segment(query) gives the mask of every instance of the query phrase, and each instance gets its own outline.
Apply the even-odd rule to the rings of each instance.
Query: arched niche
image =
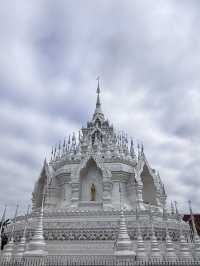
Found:
[[[150,173],[148,168],[145,163],[143,170],[141,174],[141,178],[143,185],[142,198],[143,196],[143,202],[147,204],[157,205],[156,196],[156,189],[154,183],[153,178]]]
[[[41,207],[43,198],[46,188],[47,179],[45,175],[46,174],[42,174],[38,181],[37,181],[34,192],[33,192],[35,203],[35,207],[37,208]]]
[[[96,163],[93,158],[89,159],[86,165],[80,172],[80,201],[87,202],[91,201],[102,202],[103,188],[103,183],[102,181],[103,179],[101,170],[98,168]],[[94,188],[95,186],[95,201],[93,196],[92,198],[92,192]]]

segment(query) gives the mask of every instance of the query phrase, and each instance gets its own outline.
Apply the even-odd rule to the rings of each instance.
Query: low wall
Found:
[[[72,256],[74,255],[64,256],[48,256],[41,257],[37,256],[31,257],[32,256],[21,258],[8,257],[0,256],[0,265],[3,266],[69,266],[67,265],[74,266],[113,266],[154,266],[152,265],[159,266],[200,266],[200,261],[190,260],[192,261],[185,261],[179,260],[172,262],[168,261],[148,260],[144,260],[136,261],[135,257],[131,257],[127,256],[119,257],[112,255],[104,255],[106,256],[98,255],[93,255],[89,256],[85,255],[78,255]]]

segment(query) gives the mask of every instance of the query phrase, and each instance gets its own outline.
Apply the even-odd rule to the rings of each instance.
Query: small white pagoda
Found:
[[[115,132],[114,128],[105,117],[101,107],[99,82],[98,80],[96,109],[92,118],[79,132],[78,136],[74,133],[52,150],[50,161],[45,160],[42,170],[35,185],[32,196],[32,213],[28,215],[27,224],[24,217],[17,217],[14,229],[10,225],[8,232],[13,242],[11,249],[5,248],[5,255],[17,256],[17,246],[24,244],[24,257],[36,255],[65,256],[76,258],[87,256],[88,260],[93,256],[117,256],[122,258],[126,255],[133,261],[143,260],[172,261],[183,259],[187,261],[198,259],[198,243],[194,245],[191,239],[191,234],[189,226],[183,222],[176,206],[172,205],[170,209],[166,206],[166,192],[158,172],[152,168],[148,162],[142,145],[137,145],[137,153],[135,149],[133,139],[129,140],[124,132]]]

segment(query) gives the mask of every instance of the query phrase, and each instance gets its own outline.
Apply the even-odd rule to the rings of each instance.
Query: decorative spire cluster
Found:
[[[83,129],[79,131],[78,136],[74,133],[66,138],[61,142],[61,141],[54,147],[52,147],[51,156],[50,162],[57,162],[61,160],[79,160],[84,157],[88,153],[95,153],[97,152],[102,154],[105,159],[119,159],[136,162],[137,158],[141,156],[141,152],[140,148],[138,156],[135,152],[134,143],[131,137],[130,141],[126,133],[122,131],[117,133],[114,132],[113,128],[110,129],[113,131],[107,131],[104,129],[92,133],[92,128],[88,129],[83,128]],[[99,134],[102,132],[102,135]]]
[[[135,163],[136,159],[144,155],[144,149],[143,144],[141,145],[138,144],[138,156],[136,156],[134,146],[133,138],[129,139],[127,134],[123,131],[118,132],[114,131],[113,126],[109,124],[109,121],[105,119],[104,115],[101,109],[100,92],[99,78],[98,76],[97,93],[97,97],[96,106],[92,121],[87,122],[87,127],[81,129],[78,133],[78,135],[74,133],[58,143],[55,147],[52,147],[51,156],[51,162],[56,162],[62,160],[79,160],[83,157],[88,153],[95,153],[97,152],[107,159],[116,159],[116,158],[124,160],[131,161]]]

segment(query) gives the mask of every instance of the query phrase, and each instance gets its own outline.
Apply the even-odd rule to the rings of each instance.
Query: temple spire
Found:
[[[97,85],[97,99],[96,106],[97,108],[101,105],[100,100],[100,87],[99,83],[100,77],[97,77],[98,84]]]
[[[103,116],[103,113],[101,108],[100,93],[101,92],[99,83],[100,77],[97,77],[97,83],[98,81],[97,86],[97,92],[96,90],[97,96],[96,107],[94,115],[95,117],[97,114],[101,114],[99,115]]]

